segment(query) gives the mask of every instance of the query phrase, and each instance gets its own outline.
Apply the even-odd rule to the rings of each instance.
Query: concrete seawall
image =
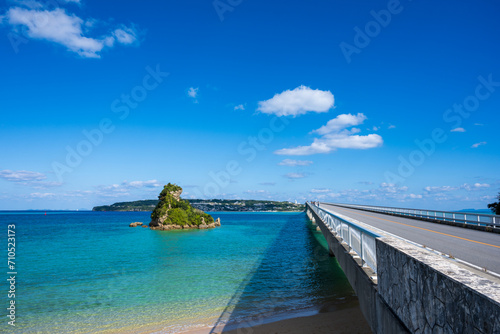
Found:
[[[308,204],[307,214],[320,228],[328,243],[330,252],[334,254],[359,298],[362,312],[375,333],[500,333],[500,284],[477,274],[455,263],[425,249],[413,245],[395,237],[384,235],[376,240],[377,273],[362,264],[361,259],[345,244],[341,238],[334,234]],[[355,221],[357,225],[370,230],[368,225]]]

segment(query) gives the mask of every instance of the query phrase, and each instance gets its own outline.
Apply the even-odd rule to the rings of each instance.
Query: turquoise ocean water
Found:
[[[7,250],[7,224],[16,224],[16,331],[7,325],[7,252],[4,250],[3,283],[0,297],[2,313],[1,332],[31,333],[174,333],[224,323],[239,325],[257,324],[271,317],[278,317],[295,312],[342,306],[355,300],[353,292],[335,259],[329,257],[323,237],[312,226],[304,213],[210,213],[216,218],[221,217],[222,227],[208,230],[178,231],[153,231],[146,228],[129,228],[128,223],[137,221],[149,223],[149,212],[46,212],[0,212],[1,248]]]

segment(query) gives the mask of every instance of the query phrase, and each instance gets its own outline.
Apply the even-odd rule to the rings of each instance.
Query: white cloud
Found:
[[[325,138],[315,139],[311,145],[307,146],[301,146],[294,148],[276,150],[274,154],[285,155],[309,155],[323,153],[329,153],[336,150],[338,148],[363,149],[367,149],[381,146],[383,142],[381,135],[371,134],[366,136],[352,136],[340,135],[332,136],[329,138]]]
[[[327,124],[323,126],[316,130],[311,131],[321,135],[325,135],[333,132],[337,132],[348,127],[361,124],[366,120],[366,116],[361,113],[356,114],[358,115],[346,114],[340,114],[335,118],[327,122]]]
[[[248,190],[244,191],[244,193],[257,195],[257,194],[259,195],[264,194],[268,194],[269,192],[265,190]]]
[[[485,124],[479,123],[474,123],[475,126],[482,126]]]
[[[100,58],[100,54],[104,47],[112,47],[115,41],[122,44],[131,44],[137,40],[135,31],[131,28],[123,26],[113,31],[111,34],[98,37],[89,37],[85,36],[81,26],[90,27],[85,20],[73,14],[68,14],[64,9],[56,8],[51,10],[43,9],[43,6],[37,6],[37,1],[31,1],[23,3],[30,8],[12,7],[5,14],[6,22],[11,26],[14,31],[19,31],[21,27],[25,27],[26,37],[34,39],[44,40],[59,44],[85,58]],[[79,1],[68,1],[77,3]],[[93,19],[88,21],[92,23]]]
[[[44,174],[36,172],[22,170],[20,171],[5,170],[1,170],[3,171],[0,171],[0,178],[2,178],[8,181],[17,182],[25,182],[38,181],[46,179],[46,177]]]
[[[389,125],[388,129],[393,129],[397,127],[394,125]]]
[[[62,182],[50,181],[32,181],[30,182],[24,183],[24,185],[28,185],[36,189],[43,189],[57,187],[58,187],[64,184]]]
[[[283,176],[287,177],[285,178],[291,179],[295,179],[304,178],[306,175],[303,173],[289,173]]]
[[[274,186],[277,184],[274,182],[262,182],[258,184],[261,185],[270,186]]]
[[[190,87],[187,92],[187,95],[191,98],[192,98],[194,103],[198,103],[197,96],[198,98],[198,95],[199,87],[195,88],[194,87]]]
[[[196,98],[198,94],[199,88],[190,87],[188,91],[188,96],[193,97],[191,98]]]
[[[480,199],[482,201],[492,201],[497,199],[497,197],[492,195],[484,195],[486,196],[481,196]]]
[[[312,164],[313,163],[312,161],[304,160],[299,160],[285,159],[279,163],[279,165],[286,166],[307,166]]]
[[[482,183],[484,184],[479,183],[475,183],[473,186],[473,187],[478,189],[481,188],[486,188],[490,187],[490,184]]]
[[[381,182],[379,189],[377,189],[381,192],[390,193],[398,193],[405,192],[409,189],[408,188],[407,186],[398,187],[397,185],[390,183],[383,182],[382,184]]]
[[[98,189],[94,193],[95,195],[107,197],[118,197],[129,196],[131,191],[138,191],[140,190],[148,192],[155,191],[162,187],[162,184],[156,180],[149,180],[147,181],[130,181],[132,182],[124,181],[119,184],[103,185],[95,187]]]
[[[139,188],[155,188],[163,186],[156,180],[150,180],[148,181],[134,181],[130,182],[124,181],[122,184],[122,186],[126,187]]]
[[[413,202],[417,203],[419,200],[426,199],[430,201],[456,203],[467,201],[476,201],[480,199],[484,201],[482,195],[491,196],[491,188],[495,184],[481,183],[466,184],[459,186],[442,186],[436,187],[432,186],[424,187],[421,194],[411,191],[408,187],[390,183],[382,183],[378,186],[370,189],[345,189],[329,193],[312,193],[309,198],[320,199],[324,198],[324,201],[332,201],[338,198],[343,203],[361,203],[377,205],[388,205],[395,202]],[[461,191],[468,196],[460,196]],[[470,192],[465,192],[462,190],[473,190]]]
[[[245,110],[245,109],[244,105],[241,104],[236,106],[235,105],[234,110]]]
[[[346,114],[342,114],[331,120],[324,126],[311,132],[323,135],[319,138],[315,138],[310,146],[300,146],[293,148],[287,148],[278,150],[273,153],[280,155],[309,155],[323,153],[329,153],[334,151],[339,148],[354,149],[366,149],[378,147],[382,145],[383,141],[381,136],[377,134],[370,134],[365,136],[353,135],[361,131],[355,127],[350,130],[344,129],[348,127],[361,124],[367,117],[360,113],[356,115]]]
[[[466,131],[465,129],[461,127],[456,127],[458,128],[455,128],[449,131],[454,132],[466,132]]]
[[[427,186],[423,189],[427,192],[443,192],[454,191],[458,189],[457,187],[445,186]]]
[[[77,190],[75,191],[71,191],[64,194],[64,197],[87,197],[96,193],[93,191],[89,191]]]
[[[324,188],[322,189],[312,189],[311,188],[310,193],[328,193],[332,191],[332,190]]]
[[[15,182],[22,185],[31,187],[35,189],[45,189],[50,188],[62,186],[63,182],[49,181],[45,181],[46,175],[37,172],[27,171],[24,170],[20,171],[2,170],[0,173],[0,177],[8,181]]]
[[[28,196],[31,198],[35,198],[39,199],[44,198],[52,198],[56,196],[56,194],[52,193],[32,193]]]
[[[450,186],[428,186],[424,187],[424,190],[428,193],[434,194],[435,193],[442,193],[455,191],[462,190],[470,191],[475,190],[480,190],[484,188],[488,188],[492,185],[485,183],[478,183],[470,184],[466,183],[456,187]]]
[[[278,116],[296,116],[310,112],[318,112],[316,113],[326,112],[334,106],[334,96],[330,91],[314,90],[305,86],[300,86],[292,90],[287,90],[275,95],[271,99],[259,102],[258,110],[266,114],[274,114]]]
[[[121,27],[123,28],[116,29],[113,33],[113,35],[119,43],[127,45],[130,44],[134,43],[137,39],[135,31],[133,29],[125,27]]]
[[[396,201],[403,201],[409,199],[418,199],[424,196],[417,194],[408,193],[409,188],[406,186],[400,186],[390,183],[381,183],[378,187],[369,189],[345,189],[337,192],[321,193],[313,195],[318,198],[323,196],[334,199],[337,198],[342,198],[342,202],[347,203],[369,203],[382,202],[390,203]]]
[[[471,148],[476,148],[482,145],[486,145],[488,143],[484,141],[482,142],[476,143],[471,146]]]

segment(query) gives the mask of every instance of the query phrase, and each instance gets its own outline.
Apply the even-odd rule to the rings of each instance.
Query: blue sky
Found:
[[[162,1],[107,1],[67,0],[47,1],[3,1],[0,10],[1,97],[0,102],[0,209],[81,209],[121,201],[156,198],[163,184],[174,182],[184,187],[184,198],[231,198],[342,202],[442,209],[486,208],[500,190],[498,125],[500,121],[499,6],[495,1],[470,2],[394,1]]]

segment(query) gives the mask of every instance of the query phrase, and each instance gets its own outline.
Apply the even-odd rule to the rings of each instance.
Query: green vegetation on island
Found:
[[[185,200],[194,207],[205,212],[210,211],[243,211],[247,212],[270,211],[276,211],[280,212],[287,211],[300,212],[305,210],[305,204],[298,204],[285,201],[253,200],[232,200],[212,199],[208,200],[196,199]],[[116,203],[112,205],[104,206],[97,206],[93,208],[93,211],[152,211],[159,202],[158,200],[141,200],[143,201],[124,202]]]
[[[194,208],[186,201],[181,199],[182,188],[177,185],[169,183],[164,188],[160,194],[158,202],[151,215],[151,223],[149,224],[150,228],[166,230],[175,229],[197,228],[201,229],[208,228],[212,228],[220,225],[220,219],[214,222],[214,220],[212,216],[198,209]]]

